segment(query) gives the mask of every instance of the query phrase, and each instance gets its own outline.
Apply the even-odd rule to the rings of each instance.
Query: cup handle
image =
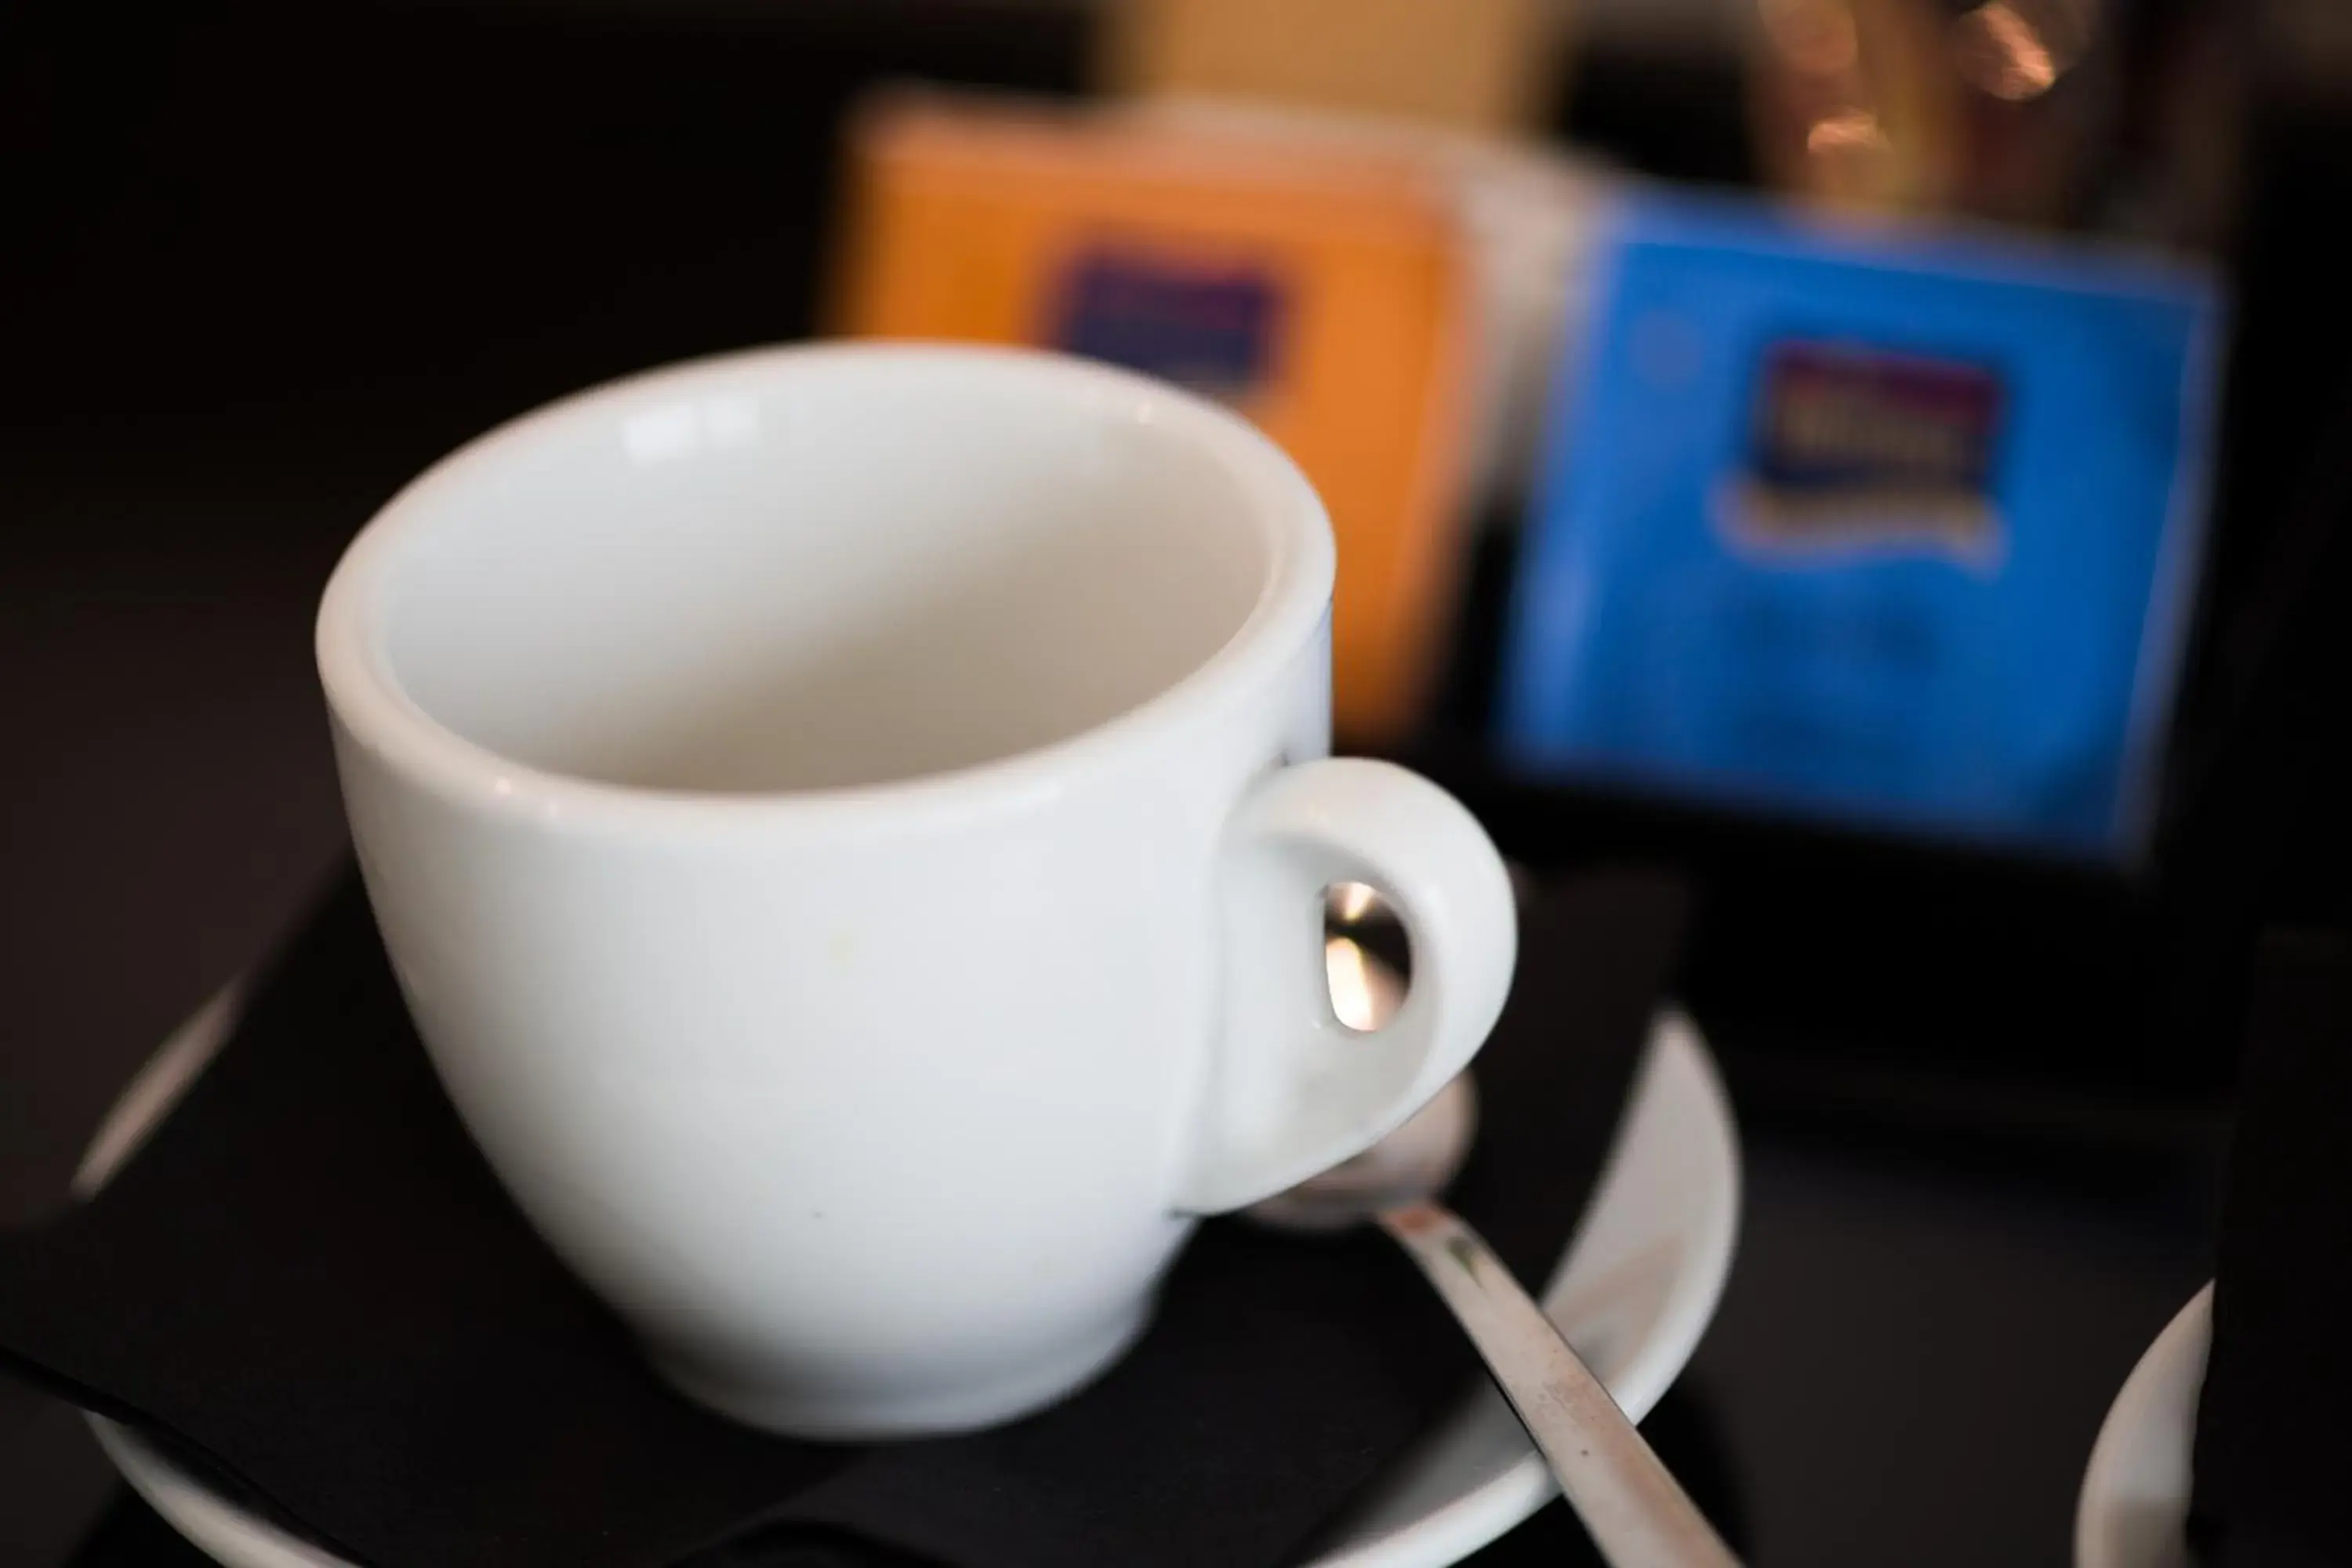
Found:
[[[1483,1045],[1506,999],[1516,960],[1516,913],[1508,874],[1492,841],[1467,810],[1438,786],[1392,763],[1330,758],[1286,766],[1257,784],[1230,819],[1220,864],[1224,931],[1224,1011],[1178,1207],[1203,1215],[1246,1206],[1362,1152],[1433,1098]],[[1398,913],[1411,943],[1412,969],[1407,999],[1383,1028],[1358,1033],[1339,1022],[1327,988],[1322,921],[1327,887],[1349,880],[1372,885]]]

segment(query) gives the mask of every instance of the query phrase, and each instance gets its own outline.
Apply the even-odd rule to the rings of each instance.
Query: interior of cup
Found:
[[[565,404],[488,438],[394,503],[376,614],[388,677],[429,718],[483,749],[546,772],[630,786],[694,792],[770,792],[874,784],[965,768],[1077,735],[1150,700],[1200,668],[1241,631],[1276,570],[1281,538],[1235,445],[1259,439],[1240,426],[1130,379],[1040,358],[835,351],[723,361]]]

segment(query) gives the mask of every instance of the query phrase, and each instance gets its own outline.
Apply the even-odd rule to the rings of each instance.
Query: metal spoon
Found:
[[[1435,1199],[1466,1157],[1475,1123],[1475,1094],[1466,1077],[1456,1079],[1417,1115],[1364,1154],[1251,1209],[1253,1216],[1279,1226],[1328,1230],[1371,1219],[1403,1247],[1462,1323],[1502,1392],[1528,1431],[1596,1545],[1613,1568],[1738,1568],[1736,1558],[1600,1382],[1475,1231]]]

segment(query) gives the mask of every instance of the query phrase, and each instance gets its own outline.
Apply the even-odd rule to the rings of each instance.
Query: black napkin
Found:
[[[135,1425],[221,1487],[356,1562],[383,1568],[655,1568],[709,1551],[884,1563],[910,1554],[967,1568],[1239,1568],[1283,1562],[1464,1390],[1476,1365],[1434,1298],[1387,1241],[1366,1232],[1317,1242],[1225,1221],[1206,1226],[1169,1278],[1155,1328],[1110,1374],[1053,1410],[982,1435],[869,1447],[808,1445],[757,1436],[677,1399],[646,1371],[620,1327],[541,1246],[467,1142],[415,1042],[356,879],[346,877],[258,985],[236,1036],[147,1145],[89,1207],[37,1232],[0,1237],[0,1358],[82,1405]],[[1587,879],[1548,894],[1525,918],[1518,979],[1503,1022],[1480,1059],[1485,1129],[1454,1198],[1517,1271],[1538,1279],[1562,1249],[1605,1156],[1682,925],[1684,898],[1671,881],[1624,873]]]
[[[2206,1561],[2229,1568],[2305,1568],[2352,1563],[2352,938],[2296,933],[2270,938],[2260,953],[2223,1206],[2213,1307],[2213,1340],[2197,1420],[2191,1536]]]

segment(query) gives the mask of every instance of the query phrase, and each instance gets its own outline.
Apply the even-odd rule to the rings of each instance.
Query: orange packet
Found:
[[[1334,723],[1343,740],[1372,746],[1401,740],[1422,712],[1447,632],[1461,565],[1461,472],[1468,431],[1473,269],[1450,194],[1429,166],[1408,157],[1261,134],[1207,133],[1118,110],[1064,110],[901,96],[873,106],[852,128],[847,200],[829,316],[847,334],[1022,343],[1089,353],[1186,384],[1226,401],[1284,447],[1314,482],[1330,511],[1339,550],[1334,619]]]

